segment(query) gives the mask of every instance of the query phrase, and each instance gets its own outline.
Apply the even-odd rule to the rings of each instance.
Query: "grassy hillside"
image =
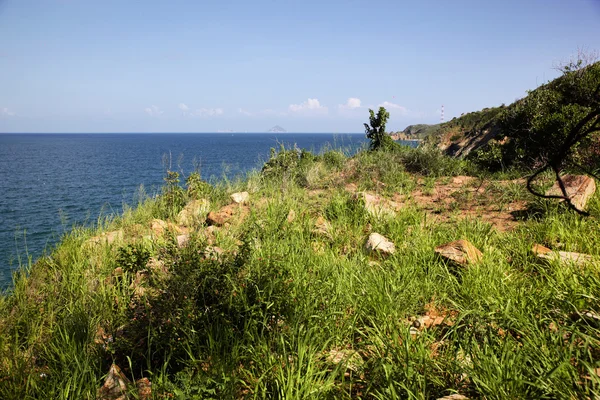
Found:
[[[76,229],[64,237],[54,251],[15,277],[14,289],[0,297],[0,399],[68,399],[109,398],[102,386],[113,363],[124,375],[114,397],[125,391],[132,398],[280,398],[316,398],[433,399],[457,393],[472,398],[595,398],[600,396],[600,327],[596,317],[600,311],[600,225],[597,219],[583,219],[559,205],[530,198],[518,176],[483,176],[467,161],[444,157],[432,149],[401,149],[385,152],[362,152],[350,158],[334,150],[319,156],[293,150],[278,152],[260,172],[212,187],[192,176],[185,191],[170,174],[162,197],[145,199],[115,220],[104,221],[97,229]],[[435,246],[459,239],[470,240],[484,255],[465,267],[437,256]],[[594,257],[584,265],[539,260],[530,250],[537,243],[555,249],[587,253]],[[381,234],[395,244],[395,253],[388,256],[364,248],[371,233]],[[231,204],[230,194],[241,191],[250,192],[246,204]],[[600,197],[596,194],[589,207],[593,215],[600,213]]]

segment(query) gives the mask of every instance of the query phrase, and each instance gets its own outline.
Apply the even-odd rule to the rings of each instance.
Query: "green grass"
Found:
[[[394,218],[380,219],[369,215],[344,187],[349,183],[390,198],[394,193],[409,194],[422,178],[434,186],[435,178],[476,172],[470,165],[417,149],[388,153],[362,152],[348,160],[341,152],[302,158],[289,154],[270,164],[274,169],[221,183],[204,192],[214,211],[228,203],[228,194],[242,189],[251,192],[250,215],[240,224],[218,230],[212,244],[223,248],[226,254],[213,260],[202,255],[209,244],[203,223],[193,227],[188,246],[179,249],[173,233],[156,240],[147,238],[151,219],[177,215],[180,205],[160,198],[141,198],[138,205],[113,220],[103,221],[96,230],[77,228],[65,236],[53,252],[15,276],[14,289],[0,297],[0,399],[95,398],[113,361],[133,381],[147,376],[152,383],[153,398],[242,398],[311,399],[316,398],[433,399],[454,393],[489,399],[542,398],[594,398],[600,395],[600,356],[599,327],[589,320],[572,318],[577,312],[600,311],[600,264],[597,260],[585,267],[538,262],[530,251],[533,243],[600,256],[600,226],[596,218],[581,218],[552,203],[537,202],[538,217],[524,221],[516,230],[500,233],[481,221],[465,220],[439,225],[414,206],[405,206]],[[438,258],[432,249],[444,242],[466,238],[485,253],[481,263],[460,269]],[[370,254],[363,248],[369,232],[378,232],[396,243],[397,253],[385,259]],[[141,283],[146,292],[135,294],[137,260],[133,248],[163,262],[168,274],[149,269]],[[501,176],[488,176],[490,196],[498,203],[529,198],[516,186],[505,187],[494,181]],[[409,320],[434,310],[451,321],[411,335]],[[123,229],[123,240],[109,245],[90,245],[85,242],[100,232]],[[313,226],[320,215],[331,223],[330,236],[316,233]],[[596,194],[590,209],[592,215],[600,215],[600,200]],[[290,209],[297,215],[293,221],[286,220]],[[117,267],[123,267],[123,275],[114,274]]]

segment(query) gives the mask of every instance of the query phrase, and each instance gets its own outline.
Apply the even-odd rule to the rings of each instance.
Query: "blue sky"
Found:
[[[436,123],[443,103],[446,120],[466,112],[513,101],[538,85],[559,75],[553,67],[577,52],[578,47],[600,51],[600,0],[412,1],[290,1],[258,0],[249,1],[117,0],[0,0],[0,132],[213,132],[223,130],[262,132],[277,124],[293,132],[361,132],[370,107],[385,105],[391,115],[388,129],[399,130],[412,123]]]

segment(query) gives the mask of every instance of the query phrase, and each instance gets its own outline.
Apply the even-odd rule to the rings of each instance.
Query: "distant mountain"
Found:
[[[278,125],[277,125],[266,131],[269,133],[286,133],[287,131],[285,129]]]

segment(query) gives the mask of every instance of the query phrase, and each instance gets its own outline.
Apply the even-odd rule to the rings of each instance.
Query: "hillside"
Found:
[[[492,169],[515,165],[526,167],[537,165],[544,159],[551,159],[567,137],[575,129],[596,131],[586,136],[580,145],[574,147],[572,157],[583,165],[588,165],[591,169],[600,168],[600,136],[598,132],[598,116],[600,108],[600,61],[583,67],[579,64],[572,64],[566,67],[562,76],[529,92],[527,96],[507,106],[503,105],[466,114],[445,123],[436,125],[419,125],[407,127],[404,133],[407,137],[413,136],[425,139],[427,144],[435,146],[448,155],[458,157],[469,157]],[[578,129],[576,124],[587,115],[596,115]]]
[[[543,202],[529,195],[518,176],[485,175],[466,160],[445,157],[430,149],[412,149],[400,146],[390,151],[364,151],[350,158],[336,150],[317,155],[295,149],[276,152],[260,171],[212,186],[193,173],[180,188],[177,173],[169,171],[162,196],[147,199],[94,229],[74,228],[53,251],[16,276],[13,291],[0,296],[0,399],[160,398],[235,399],[366,398],[385,399],[436,398],[594,398],[600,395],[600,276],[600,226],[596,219],[583,219],[556,203]],[[594,215],[600,214],[600,198],[596,193],[587,207]],[[566,262],[558,251],[579,253]]]

